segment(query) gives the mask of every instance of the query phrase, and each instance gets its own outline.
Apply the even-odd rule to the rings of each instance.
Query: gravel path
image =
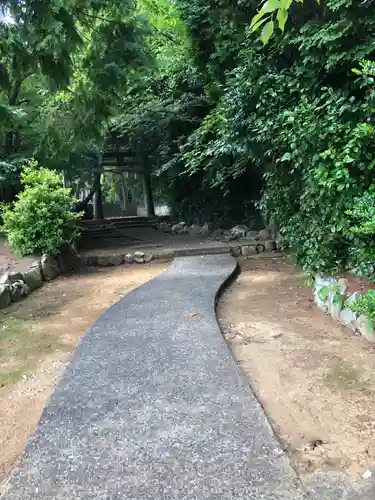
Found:
[[[83,339],[44,413],[40,423],[20,465],[11,478],[4,500],[213,500],[234,499],[300,500],[308,498],[273,434],[261,408],[251,391],[244,375],[233,359],[217,326],[214,307],[217,291],[235,270],[235,261],[229,255],[177,258],[166,272],[126,296],[108,310],[89,330]]]

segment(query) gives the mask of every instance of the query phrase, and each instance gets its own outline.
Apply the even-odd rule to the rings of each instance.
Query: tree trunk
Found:
[[[145,200],[146,210],[147,216],[155,216],[155,211],[152,192],[151,175],[145,172],[144,171],[143,177],[143,181]]]
[[[94,201],[94,219],[104,219],[103,210],[102,188],[101,185],[101,173],[99,172],[100,173],[95,173],[95,179],[94,183],[96,186]]]

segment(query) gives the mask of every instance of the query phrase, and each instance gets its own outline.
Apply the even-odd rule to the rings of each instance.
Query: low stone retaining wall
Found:
[[[72,247],[66,246],[61,251],[59,255],[55,258],[45,254],[39,259],[34,262],[26,272],[7,272],[0,277],[0,309],[6,308],[13,302],[17,302],[23,299],[33,291],[41,287],[44,281],[51,281],[59,275],[75,269],[80,265],[81,260],[79,256]]]
[[[329,277],[324,277],[317,275],[315,279],[314,290],[314,301],[320,310],[329,315],[335,320],[339,322],[345,327],[349,329],[354,333],[362,336],[372,343],[375,343],[375,332],[372,324],[366,316],[357,314],[351,310],[348,306],[355,301],[361,292],[357,291],[350,294],[347,293],[347,280],[343,278]]]

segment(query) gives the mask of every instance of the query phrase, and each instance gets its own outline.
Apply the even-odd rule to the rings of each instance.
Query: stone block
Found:
[[[264,244],[266,252],[267,251],[272,251],[276,250],[276,244],[274,240],[266,240]]]
[[[242,246],[241,251],[242,255],[244,256],[248,256],[252,255],[257,254],[257,250],[255,245],[245,245],[247,246]]]
[[[133,263],[133,257],[131,253],[127,253],[124,257],[124,263],[128,263],[129,264]]]
[[[60,269],[58,263],[56,259],[46,254],[43,254],[41,260],[41,269],[43,278],[46,282],[52,280],[60,274]]]
[[[3,309],[9,306],[11,302],[11,293],[10,286],[6,284],[0,284],[0,309]]]
[[[375,343],[375,334],[373,325],[369,318],[363,315],[361,315],[357,318],[356,322],[357,328],[360,333],[364,337],[371,343]]]
[[[36,290],[42,286],[43,280],[41,269],[39,265],[38,263],[38,265],[34,265],[28,269],[28,270],[25,274],[24,272],[24,277],[23,279],[27,286],[29,287],[30,291]]]

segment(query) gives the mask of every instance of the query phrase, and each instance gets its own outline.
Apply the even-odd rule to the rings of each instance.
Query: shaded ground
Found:
[[[13,305],[1,312],[0,323],[0,482],[6,477],[22,452],[30,434],[33,430],[50,395],[68,359],[86,330],[109,306],[123,295],[152,278],[166,268],[166,263],[159,262],[140,266],[122,266],[114,268],[87,269],[78,274],[61,277],[32,294],[24,301]]]
[[[35,260],[35,257],[19,257],[14,254],[6,245],[6,237],[0,232],[0,276],[6,271],[12,269],[16,269],[21,272],[26,271]]]
[[[218,309],[218,318],[233,354],[247,375],[252,386],[265,409],[277,433],[288,450],[297,469],[301,472],[335,470],[344,471],[357,478],[367,469],[375,464],[375,348],[361,337],[356,336],[322,313],[313,305],[311,288],[303,284],[303,276],[293,267],[278,259],[269,260],[243,260],[241,264],[242,272],[221,298]]]

